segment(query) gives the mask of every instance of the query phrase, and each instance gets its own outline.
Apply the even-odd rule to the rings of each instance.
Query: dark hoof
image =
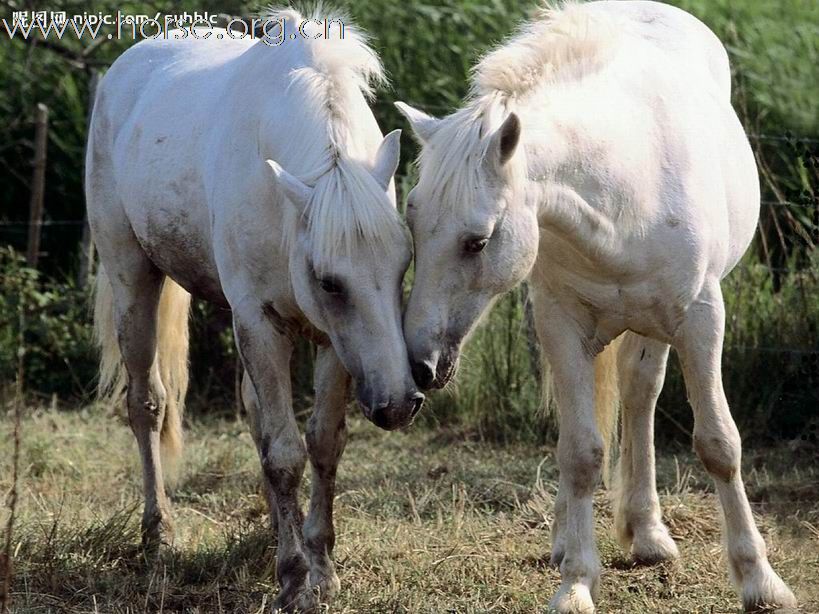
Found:
[[[291,592],[283,592],[279,594],[273,604],[272,612],[275,614],[316,614],[319,610],[319,602],[318,595],[312,589],[304,589],[294,594]]]
[[[155,558],[165,551],[169,550],[173,546],[174,529],[169,515],[165,514],[156,514],[147,518],[143,518],[141,536],[142,534],[142,547],[145,554],[149,559]]]

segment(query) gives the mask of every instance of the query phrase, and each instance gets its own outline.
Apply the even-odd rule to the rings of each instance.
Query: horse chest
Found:
[[[549,272],[538,274],[538,279],[545,284],[552,295],[584,330],[586,336],[599,338],[606,343],[628,329],[645,336],[666,341],[671,340],[682,321],[692,294],[686,287],[673,289],[672,285],[653,278],[625,283],[614,278],[595,278],[553,267]]]

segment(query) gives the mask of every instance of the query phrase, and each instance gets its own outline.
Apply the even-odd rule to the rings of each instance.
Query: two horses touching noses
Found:
[[[764,542],[755,526],[740,475],[740,440],[726,402],[719,373],[725,314],[719,282],[733,268],[753,238],[760,197],[753,155],[730,102],[730,75],[726,53],[711,31],[688,14],[656,2],[604,1],[547,11],[478,64],[466,106],[441,120],[398,102],[421,144],[420,181],[407,198],[408,235],[397,211],[393,179],[399,156],[398,130],[383,137],[366,101],[383,75],[379,59],[351,25],[340,40],[297,39],[280,45],[228,37],[143,41],[120,56],[100,83],[90,127],[86,172],[89,217],[100,259],[94,324],[102,351],[101,393],[124,400],[142,461],[145,502],[141,535],[149,553],[170,542],[172,527],[163,473],[181,445],[181,414],[187,383],[187,315],[191,294],[232,310],[235,339],[246,373],[242,388],[277,540],[278,610],[314,612],[340,589],[332,557],[335,473],[346,441],[345,412],[352,393],[368,419],[385,430],[409,426],[424,400],[421,390],[444,387],[456,371],[460,347],[498,295],[529,278],[539,336],[560,410],[559,485],[552,536],[552,559],[563,579],[549,609],[563,613],[593,612],[601,566],[594,542],[592,498],[616,427],[618,396],[622,404],[622,431],[614,497],[615,528],[623,547],[641,562],[675,559],[677,548],[662,520],[654,474],[653,415],[671,345],[680,356],[695,418],[694,448],[715,482],[723,509],[730,574],[748,611],[763,605],[795,606],[795,598],[767,562]],[[296,337],[305,336],[316,343],[315,407],[302,440],[292,409],[289,362]],[[299,482],[309,459],[313,476],[307,517],[298,500]],[[415,283],[402,315],[402,280],[411,259],[415,247]],[[303,17],[288,9],[275,15],[295,31]]]

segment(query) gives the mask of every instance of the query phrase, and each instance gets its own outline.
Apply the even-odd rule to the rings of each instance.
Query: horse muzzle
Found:
[[[412,423],[422,407],[425,397],[422,393],[416,390],[411,390],[404,398],[397,402],[391,398],[379,401],[366,387],[359,387],[357,394],[358,400],[365,417],[378,427],[390,431],[407,427]]]
[[[456,373],[458,364],[458,352],[454,348],[441,354],[437,359],[431,358],[420,360],[411,360],[410,365],[412,374],[416,384],[421,390],[441,389],[449,383]]]

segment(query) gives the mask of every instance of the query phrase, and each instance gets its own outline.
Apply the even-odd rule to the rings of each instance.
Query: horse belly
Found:
[[[153,263],[163,272],[192,294],[198,297],[220,304],[226,304],[214,259],[211,236],[209,210],[201,184],[194,170],[178,171],[170,157],[165,164],[165,172],[160,171],[159,165],[147,165],[137,160],[133,168],[155,169],[146,173],[140,183],[142,187],[131,185],[123,199],[128,220],[142,247]]]
[[[145,252],[157,267],[193,295],[223,306],[227,306],[210,245],[209,232],[205,231],[200,221],[183,209],[173,211],[161,210],[148,217],[144,228],[139,228],[137,236]]]

